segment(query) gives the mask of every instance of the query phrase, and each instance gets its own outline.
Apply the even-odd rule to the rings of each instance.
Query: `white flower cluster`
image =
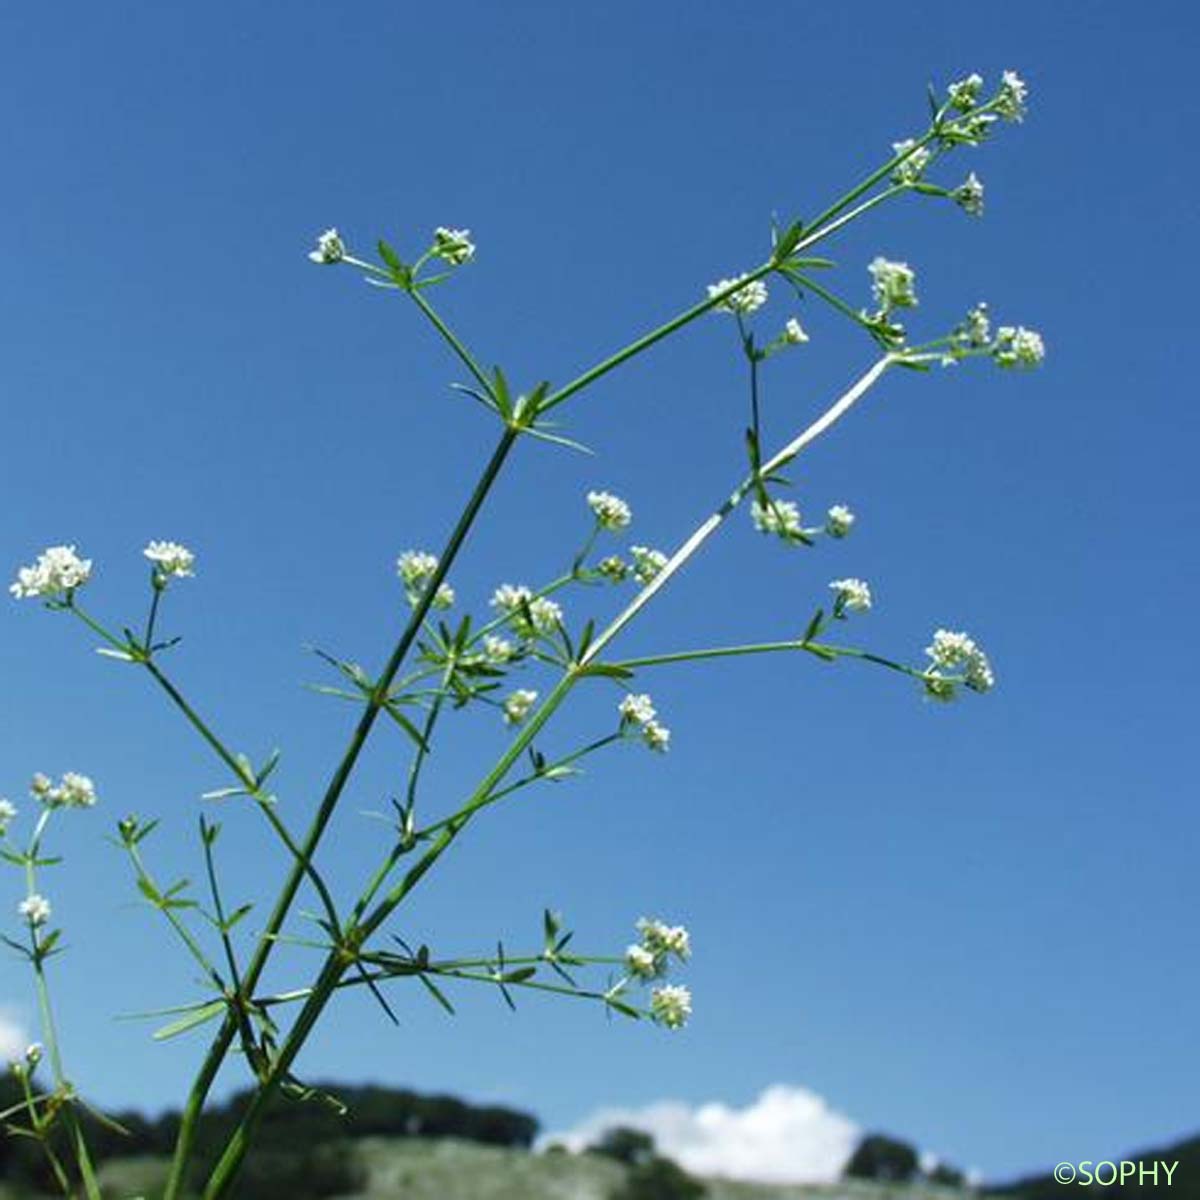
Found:
[[[948,93],[951,105],[956,109],[963,112],[967,112],[975,106],[984,83],[983,77],[976,72],[962,79],[949,84]]]
[[[773,500],[765,505],[756,499],[751,505],[751,516],[754,526],[759,532],[776,535],[788,541],[802,532],[801,516],[798,505],[794,502],[783,500]]]
[[[649,694],[627,694],[618,706],[622,728],[636,729],[640,731],[641,738],[650,749],[664,754],[669,748],[671,734],[669,729],[656,720],[657,713]]]
[[[926,652],[934,665],[926,690],[938,699],[953,699],[955,686],[959,679],[943,676],[941,671],[962,669],[961,682],[970,689],[982,693],[989,691],[995,685],[995,677],[989,659],[980,646],[965,632],[937,629]]]
[[[952,194],[954,200],[969,216],[982,216],[984,209],[984,185],[972,170],[963,182]]]
[[[651,1014],[655,1020],[670,1029],[680,1029],[686,1024],[692,1013],[692,1000],[690,991],[686,986],[672,985],[666,985],[653,990],[651,998]]]
[[[406,597],[410,605],[415,606],[425,593],[427,582],[437,570],[439,563],[437,556],[427,552],[415,550],[409,550],[402,553],[397,560],[397,573],[405,588]],[[450,608],[455,600],[455,593],[451,586],[444,582],[439,585],[432,602],[433,607],[444,610]]]
[[[867,612],[872,606],[872,594],[869,586],[865,581],[855,578],[847,578],[832,581],[829,585],[836,594],[836,602],[841,609],[859,612]]]
[[[630,548],[630,553],[633,560],[632,570],[635,577],[643,586],[650,584],[661,572],[668,562],[667,555],[656,549],[635,545]]]
[[[509,639],[490,634],[483,638],[483,650],[484,656],[488,662],[494,665],[503,665],[511,661],[517,653],[517,649]]]
[[[522,585],[503,584],[494,591],[490,604],[512,621],[514,627],[521,636],[528,638],[555,632],[563,621],[563,612],[561,606],[545,597],[534,595],[529,587]]]
[[[43,925],[49,920],[52,910],[50,902],[42,895],[34,893],[19,903],[18,912],[31,926],[36,927]]]
[[[896,308],[913,307],[918,303],[915,291],[915,272],[907,263],[890,260],[878,255],[868,266],[873,282],[873,293],[882,313],[886,313]]]
[[[784,343],[790,345],[806,343],[810,340],[808,335],[797,318],[793,317],[786,320],[783,336]]]
[[[173,577],[181,578],[194,576],[195,555],[186,547],[173,541],[150,541],[143,552],[144,557],[154,564],[156,577],[160,577],[164,582]]]
[[[89,777],[80,773],[69,771],[63,774],[56,787],[49,777],[39,772],[33,776],[30,786],[31,795],[50,808],[89,808],[95,806],[97,799],[95,785]]]
[[[1045,346],[1040,333],[1021,326],[1014,327],[1006,326],[997,330],[996,345],[993,352],[996,363],[1002,367],[1011,368],[1032,368],[1041,364],[1045,356]]]
[[[929,163],[932,154],[925,146],[918,147],[916,140],[909,138],[892,144],[894,155],[908,154],[906,158],[896,167],[892,174],[893,181],[900,184],[914,182],[920,179]]]
[[[18,814],[18,810],[11,802],[4,798],[0,798],[0,837],[6,835],[10,823]]]
[[[78,556],[74,545],[48,547],[33,565],[20,568],[15,582],[10,585],[10,594],[19,599],[40,597],[54,598],[71,593],[88,582],[92,571],[92,561]]]
[[[517,689],[506,698],[503,705],[503,716],[506,724],[513,726],[521,724],[526,718],[536,702],[538,697],[537,691],[528,689]]]
[[[629,973],[638,979],[646,980],[664,977],[668,972],[672,956],[685,963],[691,954],[690,935],[684,926],[670,926],[657,919],[642,918],[636,923],[641,940],[627,948],[625,959]]]
[[[749,315],[761,308],[768,300],[768,289],[761,280],[754,280],[747,283],[724,299],[717,307],[724,311],[737,314]],[[733,278],[723,279],[707,287],[708,295],[711,299],[747,278],[746,273]]]
[[[829,508],[827,513],[826,530],[829,536],[840,539],[848,535],[856,519],[855,515],[846,505],[838,504]]]
[[[632,518],[632,510],[626,501],[610,493],[603,491],[592,491],[587,494],[587,502],[601,527],[610,531],[616,531],[628,527]]]
[[[997,111],[1008,121],[1021,122],[1025,116],[1028,86],[1015,71],[1007,70],[1003,72],[1000,90],[996,104]]]
[[[991,337],[991,330],[989,310],[986,302],[982,302],[969,311],[965,322],[961,330],[962,335],[969,346],[978,348],[989,344]]]
[[[630,572],[630,566],[617,555],[610,555],[601,560],[597,565],[597,571],[603,577],[614,583],[623,582],[628,576]]]
[[[470,229],[453,229],[439,226],[434,232],[434,254],[452,265],[458,266],[470,261],[475,253],[475,246],[470,240]]]
[[[317,237],[316,248],[308,254],[308,258],[312,261],[319,264],[332,264],[340,262],[344,259],[346,251],[344,243],[336,228],[329,228]]]

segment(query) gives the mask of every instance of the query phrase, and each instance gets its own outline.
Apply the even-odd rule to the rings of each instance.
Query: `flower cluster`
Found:
[[[657,919],[641,918],[637,924],[640,941],[628,947],[625,957],[626,966],[630,974],[641,980],[662,978],[667,974],[672,956],[685,963],[691,952],[689,932],[682,926],[670,926]]]
[[[31,927],[37,927],[45,924],[50,918],[52,911],[52,907],[49,901],[42,895],[33,893],[18,904],[18,914],[25,919]]]
[[[984,208],[984,185],[972,170],[962,184],[952,192],[952,197],[959,206],[970,216],[982,216]]]
[[[829,508],[827,513],[826,530],[829,536],[840,539],[848,535],[856,519],[855,515],[846,505],[838,504]]]
[[[915,291],[915,272],[907,263],[889,260],[878,255],[868,266],[873,282],[873,293],[881,313],[887,313],[896,308],[913,307],[918,303]]]
[[[973,73],[963,79],[949,84],[948,93],[951,106],[961,112],[968,112],[975,106],[984,83],[982,76],[977,73]]]
[[[604,578],[614,583],[623,582],[628,576],[630,572],[630,566],[618,555],[610,555],[601,560],[597,565],[596,570]]]
[[[438,568],[439,562],[437,556],[427,552],[415,550],[407,550],[397,558],[397,573],[404,586],[408,603],[415,606],[424,594],[428,582]],[[439,585],[431,604],[437,609],[448,609],[453,605],[455,598],[454,589],[444,582]]]
[[[483,638],[483,653],[486,660],[493,665],[503,665],[511,662],[518,652],[516,648],[510,640],[500,636],[489,634]]]
[[[756,311],[766,303],[768,298],[768,289],[760,279],[748,282],[725,298],[717,307],[722,310],[730,313],[748,315]],[[748,277],[745,273],[734,278],[723,279],[707,287],[708,295],[711,300]]]
[[[34,775],[30,785],[30,793],[38,800],[50,808],[91,808],[97,803],[95,784],[87,775],[69,771],[63,774],[57,786],[53,784],[50,778],[40,772]]]
[[[989,691],[995,685],[995,677],[988,657],[979,645],[966,632],[937,629],[926,651],[934,666],[927,674],[926,691],[933,697],[945,700],[954,699],[956,685],[960,682],[972,690],[982,693]],[[961,670],[961,676],[946,676],[943,671]]]
[[[791,317],[786,322],[782,339],[785,344],[792,345],[806,343],[810,340],[808,335],[797,318]]]
[[[654,990],[651,997],[651,1014],[655,1020],[670,1029],[680,1029],[686,1024],[692,1013],[692,1002],[690,990],[686,986],[674,985],[665,985]]]
[[[915,182],[921,178],[930,161],[931,153],[927,148],[918,145],[915,139],[909,138],[892,144],[895,156],[906,155],[892,173],[892,180],[899,184]]]
[[[0,838],[7,834],[8,827],[11,822],[18,814],[18,810],[11,802],[4,798],[0,798]]]
[[[521,724],[526,718],[536,702],[538,697],[537,691],[528,689],[518,689],[507,697],[502,706],[504,720],[507,725],[513,726]]]
[[[592,491],[587,494],[587,502],[601,528],[611,531],[616,531],[627,527],[631,523],[632,513],[630,506],[622,499],[610,493],[602,491]]]
[[[171,578],[190,577],[194,575],[195,554],[186,547],[173,541],[150,541],[142,553],[154,566],[156,583],[164,584]]]
[[[475,246],[470,240],[470,230],[439,227],[434,232],[434,254],[450,264],[456,266],[469,262],[475,254]]]
[[[345,245],[336,228],[329,228],[317,237],[316,248],[308,254],[308,258],[312,261],[319,264],[333,264],[341,262],[345,258],[346,250]]]
[[[630,553],[633,560],[632,570],[636,580],[644,586],[650,584],[661,572],[668,562],[667,555],[656,549],[635,545],[630,548]]]
[[[839,615],[844,610],[859,612],[867,612],[872,607],[872,597],[870,587],[865,581],[855,578],[845,578],[833,581],[828,585],[835,593],[835,613]]]
[[[618,706],[622,730],[637,731],[646,745],[652,750],[663,753],[669,750],[671,731],[657,720],[657,712],[649,694],[627,694]]]
[[[560,605],[543,596],[535,596],[528,586],[503,584],[494,591],[490,604],[511,620],[514,627],[522,637],[530,638],[555,632],[562,625],[563,613]]]
[[[775,535],[789,541],[802,533],[801,515],[797,504],[791,501],[771,500],[765,504],[756,499],[751,505],[751,516],[754,526],[759,532]]]
[[[1045,356],[1045,347],[1041,334],[1021,326],[1011,327],[1006,325],[997,331],[996,343],[993,353],[997,365],[1008,368],[1032,368],[1040,365]]]
[[[10,594],[19,599],[41,597],[51,599],[71,595],[75,590],[88,582],[92,571],[92,561],[78,556],[74,545],[49,547],[41,554],[33,565],[20,568],[15,582],[10,585]]]
[[[1028,91],[1027,85],[1014,70],[1005,70],[1002,75],[1001,87],[996,102],[996,109],[1007,121],[1021,122],[1025,116]]]

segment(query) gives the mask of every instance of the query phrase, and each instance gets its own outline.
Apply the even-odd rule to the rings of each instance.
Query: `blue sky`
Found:
[[[878,252],[916,265],[922,301],[912,327],[939,334],[976,300],[1046,333],[1049,363],[1027,378],[980,368],[890,379],[795,472],[807,511],[845,500],[861,515],[851,540],[791,554],[736,521],[629,637],[629,652],[792,635],[833,577],[868,577],[878,605],[854,630],[865,645],[916,661],[934,625],[967,626],[990,648],[1002,683],[991,697],[934,708],[893,676],[789,658],[688,667],[643,678],[675,733],[669,757],[616,752],[571,786],[529,794],[473,828],[394,928],[447,952],[534,940],[543,904],[564,908],[586,948],[621,947],[633,918],[658,911],[693,928],[696,1020],[683,1036],[607,1023],[586,1007],[528,1001],[514,1018],[489,995],[466,995],[452,1023],[417,993],[397,993],[398,1031],[356,997],[341,1005],[301,1061],[304,1074],[445,1089],[530,1107],[560,1128],[600,1105],[749,1100],[772,1082],[808,1086],[863,1126],[886,1128],[991,1175],[1116,1152],[1195,1129],[1194,1004],[1200,973],[1187,936],[1199,896],[1191,763],[1183,748],[1198,661],[1187,615],[1197,598],[1194,404],[1187,356],[1194,304],[1194,11],[1162,3],[1134,18],[1116,6],[852,6],[688,4],[316,5],[11,7],[0,17],[7,242],[0,305],[5,332],[2,557],[15,568],[48,543],[73,541],[99,564],[90,603],[119,624],[141,614],[145,539],[180,538],[199,552],[199,577],[171,595],[167,628],[185,637],[170,666],[189,695],[252,757],[280,745],[282,812],[299,827],[350,728],[351,712],[302,688],[322,676],[305,643],[378,664],[402,615],[391,563],[402,548],[439,544],[495,435],[481,412],[447,390],[463,373],[405,304],[304,259],[314,234],[331,223],[364,247],[380,234],[412,253],[439,223],[471,227],[480,254],[437,301],[479,354],[521,383],[565,379],[764,255],[771,216],[814,213],[924,122],[924,83],[1015,66],[1032,84],[1031,118],[947,170],[977,169],[989,189],[982,223],[930,200],[898,203],[831,244],[842,292],[867,303],[866,263]],[[159,873],[197,873],[197,794],[225,780],[144,678],[102,659],[66,620],[12,604],[0,624],[4,700],[0,791],[17,797],[32,771],[87,770],[105,802],[60,831],[68,866],[48,882],[72,950],[54,969],[72,1075],[102,1102],[156,1107],[178,1100],[202,1050],[197,1038],[160,1046],[113,1014],[191,999],[198,984],[134,893],[106,832],[130,808],[164,818],[149,851]],[[742,467],[743,373],[729,325],[712,316],[561,410],[594,459],[523,444],[452,579],[463,600],[480,608],[498,581],[549,579],[584,530],[583,491],[607,485],[635,505],[634,540],[671,545],[724,495]],[[772,366],[765,381],[768,441],[782,439],[870,362],[871,346],[811,301],[797,309],[778,287],[766,326],[799,310],[813,341]],[[404,746],[382,732],[330,835],[323,863],[346,882],[375,862],[381,827],[360,817],[394,788]],[[222,847],[230,894],[259,899],[284,862],[253,812],[229,805]],[[492,716],[464,718],[443,744],[426,811],[442,814],[502,742]],[[567,747],[608,720],[602,693],[552,730],[547,748]],[[11,1015],[31,1015],[25,973],[1,964],[0,999]],[[309,963],[295,950],[272,977],[299,983]],[[612,596],[587,594],[570,611],[605,613]]]

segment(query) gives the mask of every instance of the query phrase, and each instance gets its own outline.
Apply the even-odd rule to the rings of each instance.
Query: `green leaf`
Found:
[[[226,1007],[226,1003],[223,999],[202,1005],[186,1016],[155,1031],[153,1035],[154,1040],[167,1040],[186,1032],[207,1022],[222,1013]]]
[[[451,1003],[441,990],[424,974],[419,974],[416,976],[434,998],[445,1010],[448,1014],[452,1016],[456,1015],[456,1011]]]
[[[823,608],[818,608],[811,619],[801,640],[806,643],[811,641],[817,634],[820,630],[824,619],[824,612]]]
[[[537,974],[537,968],[533,966],[526,966],[503,974],[501,978],[501,982],[508,983],[518,984],[528,980]]]

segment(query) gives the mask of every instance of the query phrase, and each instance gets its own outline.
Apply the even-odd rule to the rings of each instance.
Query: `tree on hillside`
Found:
[[[910,1181],[918,1172],[918,1156],[911,1145],[881,1134],[871,1134],[863,1138],[844,1170],[844,1176],[848,1178],[862,1178],[893,1182]]]

